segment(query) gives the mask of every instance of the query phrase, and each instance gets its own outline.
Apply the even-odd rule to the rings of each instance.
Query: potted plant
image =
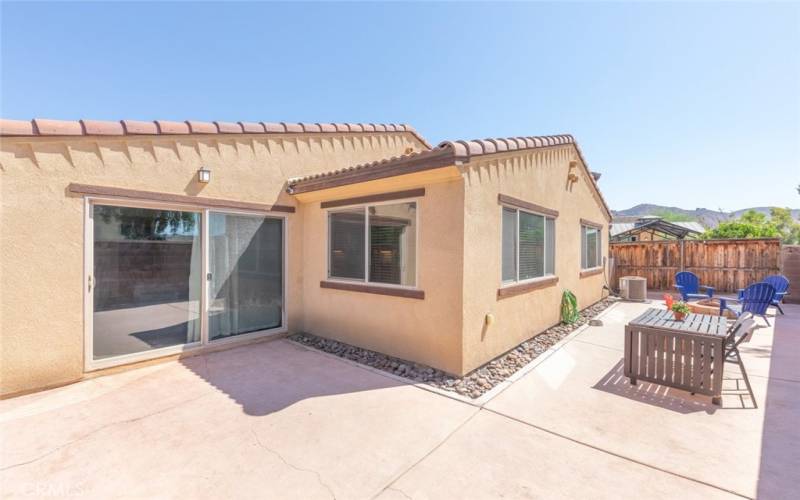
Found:
[[[691,310],[685,302],[681,301],[677,301],[670,307],[673,312],[676,321],[682,321],[685,317]]]

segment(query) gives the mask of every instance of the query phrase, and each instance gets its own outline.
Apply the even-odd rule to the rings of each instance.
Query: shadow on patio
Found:
[[[681,390],[643,381],[639,381],[637,385],[631,385],[628,378],[624,374],[624,360],[620,359],[618,363],[592,388],[612,394],[680,413],[685,414],[702,411],[711,414],[715,412],[717,408],[711,403],[708,397],[694,396],[687,392]]]
[[[180,363],[240,405],[245,414],[255,416],[262,416],[278,411],[304,399],[389,388],[404,385],[400,382],[304,348],[284,339],[255,343],[227,350],[182,359]]]

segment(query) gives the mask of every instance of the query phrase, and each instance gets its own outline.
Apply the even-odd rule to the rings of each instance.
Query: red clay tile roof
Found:
[[[445,141],[440,143],[437,147],[430,150],[368,163],[328,172],[315,174],[289,180],[287,190],[290,194],[294,194],[400,175],[467,162],[476,157],[499,153],[543,148],[570,144],[574,146],[581,161],[587,170],[587,175],[610,220],[611,212],[600,191],[595,177],[589,169],[581,150],[571,134],[540,136],[489,139]]]
[[[0,136],[96,136],[200,134],[240,134],[244,133],[255,134],[265,133],[269,134],[280,133],[353,133],[376,132],[409,132],[430,150],[431,146],[411,125],[399,124],[362,124],[322,123],[218,122],[185,121],[179,122],[158,120],[154,121],[137,121],[133,120],[107,121],[84,120],[72,121],[37,119],[29,121],[0,119]]]
[[[406,164],[418,161],[426,161],[433,157],[448,156],[451,165],[457,161],[466,162],[472,157],[487,154],[525,149],[538,148],[571,143],[575,144],[571,135],[559,135],[557,136],[542,136],[523,138],[494,139],[445,141],[441,143],[435,148],[430,150],[376,161],[327,172],[312,174],[307,176],[288,180],[290,186],[314,180],[342,176],[356,171],[383,166],[389,164],[393,166],[400,162]]]
[[[383,167],[396,167],[403,166],[407,168],[401,173],[410,173],[414,171],[413,167],[419,163],[425,166],[422,170],[450,165],[454,163],[452,152],[449,148],[439,147],[433,149],[397,156],[326,172],[318,173],[296,178],[289,179],[288,184],[291,193],[298,192],[293,189],[299,185],[307,186],[311,182],[317,183],[319,181],[323,182],[329,179],[344,179],[363,173],[361,172],[376,170]],[[432,161],[436,159],[443,159],[442,164],[434,167]]]

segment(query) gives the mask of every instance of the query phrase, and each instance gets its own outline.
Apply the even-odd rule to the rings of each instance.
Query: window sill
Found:
[[[595,275],[600,274],[604,271],[602,266],[599,267],[582,270],[580,273],[580,278],[583,278]]]
[[[424,300],[425,296],[425,292],[421,290],[409,288],[403,288],[361,283],[349,283],[334,281],[320,281],[320,287],[324,288],[375,294]]]
[[[556,275],[544,278],[538,279],[528,282],[517,284],[513,284],[499,288],[497,291],[497,299],[499,300],[530,292],[531,291],[548,287],[553,286],[558,283],[559,279]]]

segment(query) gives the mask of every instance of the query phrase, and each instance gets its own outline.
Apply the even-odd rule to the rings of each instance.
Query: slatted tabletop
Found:
[[[681,321],[675,321],[673,312],[668,310],[662,309],[650,308],[628,324],[632,325],[641,326],[652,328],[666,329],[685,333],[725,337],[727,328],[727,319],[720,316],[716,316],[690,313]]]

